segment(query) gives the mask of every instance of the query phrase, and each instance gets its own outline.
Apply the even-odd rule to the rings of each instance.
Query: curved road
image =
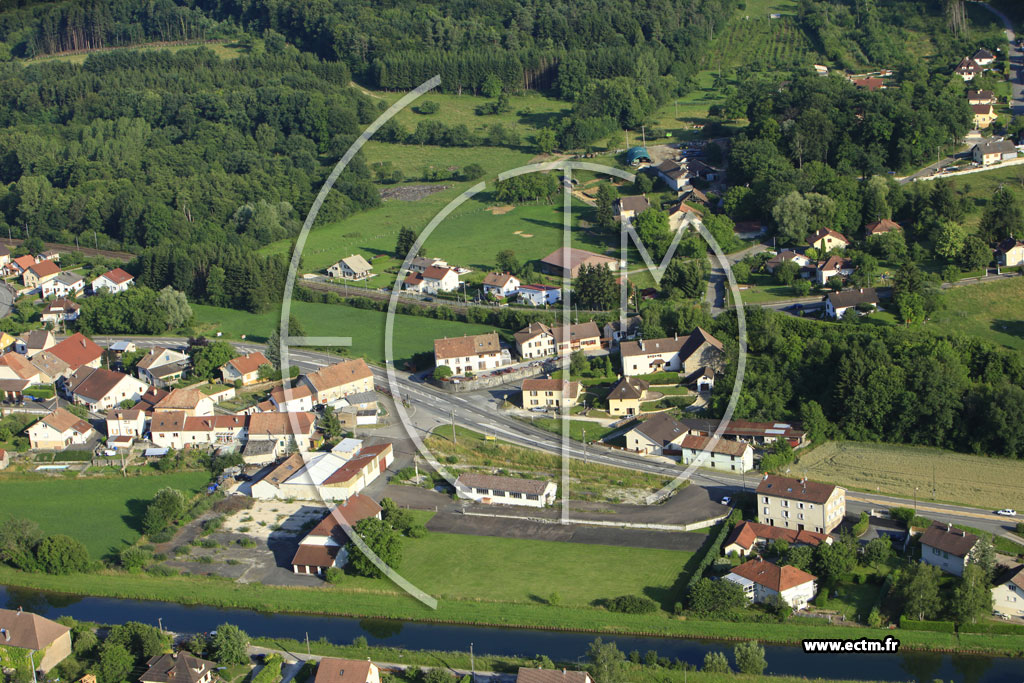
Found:
[[[1010,104],[1011,112],[1015,115],[1024,114],[1024,83],[1022,79],[1024,75],[1024,52],[1016,45],[1016,36],[1013,28],[1013,24],[1004,13],[988,4],[983,2],[978,2],[977,4],[985,8],[996,16],[1004,26],[1004,30],[1008,43],[1008,53],[1010,61],[1010,80],[1012,96]]]

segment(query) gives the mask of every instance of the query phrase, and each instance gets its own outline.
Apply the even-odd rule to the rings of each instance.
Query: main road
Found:
[[[564,452],[571,458],[599,464],[645,472],[669,478],[677,477],[681,471],[678,465],[592,443],[584,444],[571,440],[562,437],[510,416],[498,409],[504,394],[501,390],[463,394],[444,392],[396,368],[397,387],[391,386],[384,368],[372,366],[377,387],[388,387],[396,397],[407,401],[412,424],[408,425],[422,440],[440,426],[455,423],[513,444],[560,455]],[[1015,520],[994,515],[991,510],[894,496],[849,492],[847,510],[853,514],[896,506],[916,507],[922,514],[1000,534],[1010,531]],[[758,477],[756,473],[746,475],[698,469],[689,477],[692,483],[708,489],[713,499],[756,488]],[[289,353],[291,363],[305,373],[337,362],[339,358],[331,354],[293,348]],[[97,344],[106,345],[116,339],[130,338],[140,347],[181,347],[188,341],[183,337],[94,337]],[[231,341],[237,349],[246,353],[265,349],[263,344]]]

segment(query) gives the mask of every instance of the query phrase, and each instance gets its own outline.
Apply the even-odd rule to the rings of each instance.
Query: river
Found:
[[[74,596],[0,586],[0,604],[12,609],[18,607],[52,618],[67,615],[77,619],[111,624],[136,621],[157,625],[159,619],[165,629],[181,633],[208,632],[227,621],[256,636],[318,640],[322,637],[334,643],[348,643],[362,635],[371,643],[409,649],[468,650],[472,642],[476,653],[531,657],[543,653],[557,661],[581,660],[590,642],[596,637],[592,634],[434,624],[296,614],[268,614],[249,610],[180,605],[154,601]],[[967,683],[1024,683],[1024,659],[916,652],[893,654],[806,654],[796,646],[766,645],[767,673],[842,679],[932,682],[937,679]],[[705,640],[644,637],[605,636],[625,652],[656,650],[659,656],[681,659],[700,666],[707,651],[718,650],[730,651],[736,643]]]

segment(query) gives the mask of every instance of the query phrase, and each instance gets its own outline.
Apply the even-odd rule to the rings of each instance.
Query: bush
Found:
[[[654,612],[658,610],[658,605],[652,600],[644,596],[632,595],[623,595],[606,601],[606,606],[609,611],[632,614],[646,614]]]
[[[281,678],[281,670],[283,662],[283,658],[279,655],[275,653],[267,656],[264,660],[264,666],[260,671],[251,678],[251,683],[277,683]]]
[[[892,519],[901,523],[905,526],[909,527],[915,515],[915,511],[911,508],[901,507],[890,508],[890,516]]]
[[[899,625],[901,629],[917,631],[922,631],[946,633],[954,633],[955,629],[953,621],[920,621],[901,616]]]
[[[344,571],[336,567],[329,567],[325,573],[325,581],[334,585],[340,584],[344,578]]]
[[[1019,535],[1024,535],[1024,522],[1018,522],[1015,526],[1015,532]]]
[[[706,542],[707,548],[700,551],[704,553],[699,563],[694,570],[684,590],[685,595],[689,596],[698,582],[703,578],[704,573],[716,560],[720,554],[722,545],[734,525],[742,519],[742,510],[736,507],[730,514],[728,518],[722,522],[715,536]]]
[[[858,537],[862,536],[867,530],[870,522],[870,518],[867,512],[862,512],[858,521],[852,528],[852,532],[853,536]]]
[[[408,528],[406,535],[411,538],[422,538],[427,534],[427,530],[424,525],[415,525]]]
[[[415,112],[420,114],[427,115],[435,114],[439,111],[440,107],[439,103],[435,101],[427,100],[422,102],[417,107],[413,108]]]

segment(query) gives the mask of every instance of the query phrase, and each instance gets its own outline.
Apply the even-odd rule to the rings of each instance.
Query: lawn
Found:
[[[1024,474],[1024,463],[1011,460],[963,454],[936,448],[903,445],[848,442],[828,442],[807,452],[802,451],[793,469],[795,475],[806,476],[859,490],[907,497],[917,488],[919,502],[932,500],[933,480],[936,490],[934,500],[970,505],[986,505],[994,509],[1005,507],[1020,507],[1020,487],[1007,486],[1007,482],[1019,481]]]
[[[968,212],[964,224],[974,227],[978,224],[993,195],[998,188],[1002,187],[1014,194],[1018,202],[1024,201],[1024,166],[1013,166],[1000,169],[999,168],[980,173],[971,174],[947,180],[957,195],[968,200]]]
[[[926,327],[942,334],[955,334],[976,337],[1016,350],[1024,351],[1024,309],[1020,303],[1024,297],[1024,278],[1017,277],[993,282],[958,287],[945,291],[941,297],[943,308],[932,316]]]
[[[586,607],[595,601],[626,594],[647,595],[657,601],[671,604],[670,593],[692,552],[657,550],[430,532],[421,539],[404,539],[400,572],[413,584],[441,600],[476,600],[546,604],[555,593],[561,605]],[[394,590],[390,581],[348,576],[342,581],[345,588],[373,590]],[[631,567],[629,572],[609,572],[608,567]]]
[[[63,533],[84,542],[93,558],[104,556],[138,540],[142,516],[149,501],[160,488],[169,487],[193,493],[201,490],[210,480],[207,472],[181,473],[133,477],[50,478],[34,480],[2,480],[3,494],[0,498],[0,520],[10,516],[30,519],[38,524],[44,533]]]
[[[598,441],[616,429],[604,426],[599,423],[585,420],[569,420],[569,430],[570,438],[576,441],[583,442],[583,432],[586,431],[586,438],[588,442]],[[537,418],[532,421],[536,426],[551,432],[562,434],[563,427],[561,418],[546,418]]]
[[[291,309],[303,325],[305,334],[313,336],[352,336],[352,346],[345,351],[345,355],[362,357],[373,363],[383,364],[386,312],[353,308],[348,306],[302,302],[293,302]],[[431,350],[433,339],[494,331],[494,327],[424,317],[398,315],[394,329],[394,346],[395,360],[401,362],[418,352]],[[192,305],[193,310],[204,334],[209,336],[219,331],[227,337],[237,339],[245,334],[248,341],[265,341],[280,322],[280,312],[276,308],[261,314],[257,314],[205,305]]]
[[[61,61],[76,64],[82,64],[90,54],[97,52],[108,52],[114,50],[143,51],[165,50],[171,52],[177,52],[183,50],[204,47],[212,51],[219,57],[223,59],[234,59],[248,51],[247,47],[226,41],[205,44],[193,43],[175,45],[159,44],[148,45],[144,44],[93,51],[68,54],[49,55],[22,61],[26,65],[44,62]]]

